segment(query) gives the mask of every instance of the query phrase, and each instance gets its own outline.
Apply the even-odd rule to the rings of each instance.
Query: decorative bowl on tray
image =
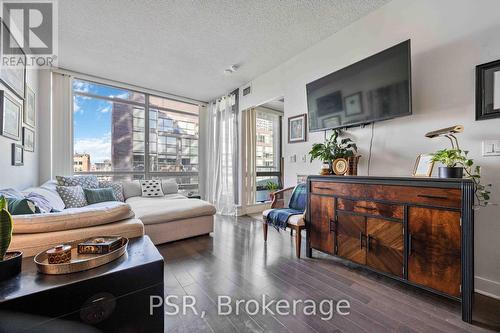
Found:
[[[71,246],[71,257],[70,261],[56,264],[50,264],[48,251],[50,254],[52,249],[38,253],[34,258],[37,268],[40,273],[54,275],[73,273],[91,269],[101,266],[117,259],[126,253],[128,243],[128,239],[124,237],[120,237],[120,245],[106,253],[98,254],[93,254],[79,253],[78,248],[78,244],[87,243],[97,239],[100,240],[109,238],[110,236],[102,236],[98,237],[88,238],[71,242],[66,245]]]

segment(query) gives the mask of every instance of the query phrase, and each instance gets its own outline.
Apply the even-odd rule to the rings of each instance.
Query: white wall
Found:
[[[18,189],[24,189],[34,185],[38,185],[38,172],[39,140],[38,129],[39,117],[38,113],[39,109],[38,82],[38,72],[35,70],[27,70],[27,85],[30,86],[36,95],[36,101],[37,123],[35,145],[35,152],[24,152],[24,166],[11,166],[11,147],[12,143],[22,144],[22,139],[15,141],[6,137],[0,136],[0,152],[1,156],[0,161],[0,189],[12,187]],[[0,84],[0,90],[7,90],[9,89]],[[18,99],[18,101],[22,103],[22,100]]]
[[[481,141],[485,139],[500,139],[500,119],[475,122],[475,65],[500,59],[500,0],[394,0],[389,3],[267,73],[260,76],[251,82],[252,94],[240,97],[240,106],[242,110],[281,96],[285,96],[284,139],[287,134],[287,118],[307,112],[305,85],[309,82],[369,56],[407,39],[411,39],[412,56],[413,116],[375,123],[371,175],[386,176],[409,176],[413,167],[416,156],[421,153],[431,152],[448,145],[447,139],[428,139],[423,136],[427,131],[457,124],[465,125],[465,133],[459,135],[462,147],[470,150],[470,154],[483,168],[484,182],[493,184],[493,198],[500,203],[500,157],[482,158],[481,153]],[[497,255],[500,249],[500,206],[491,206],[476,212],[475,258],[476,290],[500,297],[500,262]],[[301,156],[307,153],[314,142],[322,141],[324,133],[310,133],[307,143],[284,144],[285,170],[285,185],[295,184],[297,174],[310,174],[320,168],[320,163],[302,162]],[[370,138],[370,128],[352,128],[347,133],[359,144],[361,156],[360,175],[367,175],[367,161]],[[297,163],[289,163],[289,157],[297,153]]]

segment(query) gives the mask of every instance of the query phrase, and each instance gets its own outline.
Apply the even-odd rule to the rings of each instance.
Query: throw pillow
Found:
[[[12,215],[20,215],[31,214],[40,213],[40,211],[32,201],[27,199],[21,199],[9,198],[7,199],[8,205],[8,210],[11,214]]]
[[[25,195],[25,198],[33,202],[40,211],[42,213],[49,213],[52,211],[53,207],[49,200],[44,196],[34,192],[30,192]]]
[[[49,187],[45,187],[45,184],[40,187],[34,187],[26,189],[23,193],[28,198],[30,193],[34,193],[44,197],[48,200],[52,208],[50,211],[62,211],[65,207],[64,203],[57,191],[57,186],[54,180],[54,184]]]
[[[15,199],[23,199],[24,197],[24,195],[19,191],[15,189],[11,188],[6,188],[8,189],[4,189],[0,190],[0,196],[2,196],[8,199],[14,198]]]
[[[125,200],[123,190],[123,185],[122,184],[118,182],[106,181],[99,181],[99,188],[110,188],[110,186],[113,190],[114,195],[117,201],[119,201],[124,202]]]
[[[110,186],[109,188],[89,189],[83,189],[88,204],[93,204],[102,202],[113,201],[117,201],[116,197],[115,197],[113,189]]]
[[[144,180],[140,181],[142,193],[143,198],[144,197],[160,197],[164,196],[164,194],[162,188],[161,180]]]
[[[57,186],[57,191],[65,204],[65,208],[78,208],[83,207],[87,205],[87,201],[82,186],[79,185],[75,186]]]
[[[57,181],[59,186],[80,186],[83,188],[99,188],[99,183],[96,175],[86,175],[84,176],[56,176]]]

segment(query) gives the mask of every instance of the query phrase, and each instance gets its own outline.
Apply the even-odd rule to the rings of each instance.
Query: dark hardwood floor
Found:
[[[238,218],[217,216],[213,236],[202,236],[158,246],[165,259],[165,296],[172,295],[180,296],[189,295],[196,297],[196,308],[200,313],[196,316],[190,311],[185,315],[165,315],[165,332],[474,332],[500,331],[500,302],[483,297],[477,298],[473,326],[461,321],[459,304],[364,270],[348,266],[331,257],[313,251],[314,259],[295,259],[294,241],[289,232],[278,232],[270,227],[267,245],[263,241],[261,222],[249,217]],[[301,310],[294,316],[285,316],[266,314],[248,315],[241,306],[240,313],[223,316],[217,316],[217,296],[222,295],[232,296],[234,309],[236,299],[252,299],[261,300],[263,293],[269,299],[303,300],[310,299],[318,303],[323,299],[348,300],[351,306],[350,315],[344,316],[335,313],[331,320],[322,320],[319,311],[316,316],[305,316]],[[172,303],[181,304],[180,300],[171,299]],[[303,246],[302,255],[306,254]],[[205,311],[203,318],[200,311]]]

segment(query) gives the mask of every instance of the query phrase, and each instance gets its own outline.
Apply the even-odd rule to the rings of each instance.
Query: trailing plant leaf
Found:
[[[467,178],[472,180],[475,185],[475,195],[479,206],[484,206],[488,205],[491,198],[491,193],[490,189],[492,185],[490,184],[485,185],[481,184],[481,167],[477,165],[475,166],[473,160],[467,157],[469,151],[465,151],[458,149],[444,149],[432,154],[432,161],[441,163],[447,167],[461,167],[463,168]]]

